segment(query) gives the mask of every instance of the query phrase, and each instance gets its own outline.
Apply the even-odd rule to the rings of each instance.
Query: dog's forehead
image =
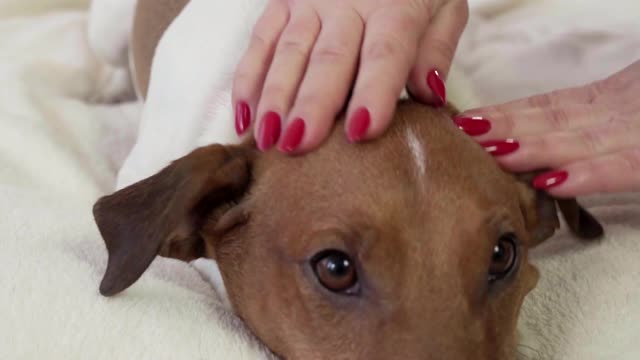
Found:
[[[376,140],[358,144],[351,144],[347,141],[342,124],[338,124],[325,144],[318,149],[303,156],[291,157],[273,152],[268,153],[254,171],[260,187],[268,188],[261,192],[286,200],[321,203],[326,202],[335,205],[354,204],[375,208],[391,201],[408,202],[428,195],[432,199],[450,196],[471,194],[489,199],[500,197],[500,184],[504,184],[505,178],[491,157],[478,145],[454,125],[447,110],[432,108],[413,103],[400,103],[390,127],[383,136]]]
[[[481,269],[489,255],[467,258],[465,254],[490,254],[492,238],[488,230],[488,216],[498,208],[516,209],[516,194],[507,177],[484,150],[458,129],[444,111],[409,105],[398,109],[394,122],[386,134],[378,140],[360,144],[348,144],[343,132],[336,133],[319,149],[304,156],[290,157],[270,151],[254,170],[255,182],[251,196],[259,208],[252,216],[260,235],[276,238],[262,243],[283,253],[290,259],[304,258],[329,243],[306,245],[307,241],[325,241],[313,237],[313,233],[329,228],[337,228],[355,236],[356,247],[366,258],[365,263],[375,265],[367,271],[376,279],[389,278],[387,290],[393,290],[402,284],[396,284],[397,278],[409,278],[428,273],[431,278],[448,278],[450,295],[463,288],[472,291],[472,284],[481,284],[482,280],[463,274],[457,264],[464,260],[466,266]],[[357,229],[363,223],[376,234],[367,244]],[[415,275],[401,274],[411,268],[421,268],[421,272],[410,271]],[[430,281],[426,279],[413,279],[419,283]],[[446,297],[442,290],[432,293]],[[456,266],[444,266],[445,262]]]
[[[411,164],[415,167],[415,171],[419,178],[419,180],[423,180],[425,176],[427,164],[427,159],[425,153],[424,139],[421,137],[419,137],[414,128],[409,126],[405,128],[404,136],[407,145],[410,151],[411,157]]]
[[[454,221],[468,222],[475,208],[489,211],[493,208],[511,204],[515,193],[510,190],[509,180],[487,153],[454,125],[447,111],[411,103],[400,103],[391,126],[379,140],[351,145],[347,140],[342,127],[339,123],[327,142],[318,149],[303,156],[293,157],[269,151],[254,169],[255,183],[251,191],[258,206],[268,206],[269,222],[284,222],[280,227],[287,227],[294,223],[315,223],[329,216],[346,219],[357,216],[379,226],[415,223],[415,228],[424,228],[426,218],[434,216],[438,226],[458,226]]]

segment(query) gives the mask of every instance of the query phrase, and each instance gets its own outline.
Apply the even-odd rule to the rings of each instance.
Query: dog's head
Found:
[[[527,260],[528,250],[553,234],[558,225],[555,200],[531,189],[527,181],[503,172],[486,152],[451,123],[450,111],[404,102],[399,104],[392,126],[380,140],[355,146],[348,144],[338,129],[320,149],[302,157],[289,157],[276,152],[258,153],[251,144],[232,146],[210,145],[179,159],[154,176],[99,200],[93,212],[109,253],[108,267],[100,288],[104,295],[114,295],[134,283],[157,255],[189,261],[203,256],[217,260],[233,309],[273,352],[289,359],[508,359],[514,357],[516,324],[523,297],[537,284],[537,271]],[[598,237],[602,231],[597,221],[572,201],[563,201],[561,209],[575,219],[568,222],[581,237]]]

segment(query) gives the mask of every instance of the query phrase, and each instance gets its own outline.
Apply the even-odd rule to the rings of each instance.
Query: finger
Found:
[[[248,48],[244,55],[239,62],[234,75],[232,95],[232,99],[235,109],[235,121],[237,134],[243,134],[249,128],[256,105],[268,70],[271,62],[277,41],[287,22],[288,16],[288,8],[284,0],[270,0],[262,15],[257,21],[252,33]]]
[[[416,63],[411,72],[408,85],[409,92],[414,96],[429,104],[442,105],[446,103],[446,90],[444,81],[447,77],[460,38],[467,23],[469,15],[468,2],[464,0],[456,0],[445,3],[432,19],[421,41]]]
[[[637,146],[640,135],[640,127],[635,123],[628,121],[619,121],[614,123],[609,123],[576,131],[557,132],[542,136],[526,137],[517,142],[520,146],[509,154],[498,154],[498,160],[503,167],[515,172],[528,171],[543,168],[558,168],[574,162],[620,151]],[[485,147],[493,142],[481,142]]]
[[[395,9],[374,13],[368,20],[361,52],[360,66],[347,114],[346,130],[349,141],[354,142],[376,138],[385,131],[391,120],[399,97],[407,81],[410,68],[415,61],[420,34],[415,30],[420,28],[421,18],[407,8],[397,7]]]
[[[489,139],[495,139],[530,136],[579,129],[617,120],[611,114],[611,110],[602,107],[590,105],[568,105],[563,107],[531,108],[506,112],[498,110],[479,116],[455,116],[454,121],[458,127],[470,136],[474,136],[477,141],[483,141]]]
[[[597,193],[629,192],[640,191],[640,147],[635,148],[574,163],[558,170],[551,171],[540,175],[534,179],[533,184],[535,188],[546,190],[552,195],[561,198],[582,196]]]
[[[257,110],[257,114],[254,132],[258,146],[262,150],[266,150],[275,144],[279,136],[277,129],[281,127],[281,118],[288,114],[305,71],[310,53],[320,29],[320,20],[314,9],[308,6],[300,5],[294,7],[291,12],[290,20],[281,35],[269,70],[265,80]]]
[[[313,149],[320,145],[327,136],[335,121],[335,117],[343,108],[350,89],[357,65],[358,53],[364,29],[362,18],[351,8],[343,7],[326,14],[321,14],[322,27],[316,43],[311,53],[306,71],[293,106],[287,120],[287,127],[279,145],[279,149],[286,152],[299,154]]]
[[[559,107],[571,105],[587,105],[596,103],[602,101],[606,93],[606,87],[603,81],[599,81],[587,85],[563,89],[539,94],[529,97],[491,106],[466,110],[460,115],[471,116],[488,116],[493,113],[503,113],[532,108],[537,109],[542,109],[552,107]]]

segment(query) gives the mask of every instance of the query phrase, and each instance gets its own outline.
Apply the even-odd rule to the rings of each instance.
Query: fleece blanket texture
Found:
[[[123,295],[106,300],[96,290],[106,264],[106,251],[91,217],[91,206],[97,197],[113,190],[118,170],[135,142],[142,104],[130,100],[133,91],[126,71],[107,66],[93,55],[87,44],[87,0],[0,0],[0,211],[0,359],[269,359],[269,353],[244,329],[206,279],[191,265],[168,259],[157,259],[143,277]],[[518,353],[521,359],[565,360],[640,359],[640,204],[640,194],[595,195],[581,200],[604,224],[608,235],[603,241],[586,247],[570,237],[564,229],[535,252],[534,259],[541,271],[541,282],[525,302],[520,327],[522,338]],[[637,22],[640,6],[635,0],[608,2],[584,0],[576,10],[563,1],[472,0],[472,18],[460,45],[456,67],[477,96],[463,100],[462,108],[498,102],[597,79],[640,59],[640,27]]]

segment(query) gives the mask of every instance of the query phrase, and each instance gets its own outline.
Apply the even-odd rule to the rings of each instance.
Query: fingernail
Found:
[[[533,188],[544,190],[560,185],[566,181],[568,177],[568,171],[552,171],[550,172],[544,173],[535,177],[531,184],[535,187]]]
[[[356,110],[352,116],[350,120],[347,133],[348,140],[353,143],[362,140],[366,133],[370,125],[370,112],[365,108],[363,107]]]
[[[277,142],[281,132],[281,118],[276,112],[270,111],[263,116],[258,135],[258,146],[261,151],[265,151],[272,147]]]
[[[438,98],[439,102],[440,103],[436,105],[443,106],[446,102],[446,89],[445,84],[437,70],[433,69],[427,75],[427,85]]]
[[[249,127],[251,119],[251,112],[249,106],[244,102],[238,102],[236,106],[235,123],[236,131],[238,135],[242,135]]]
[[[304,120],[300,118],[296,118],[296,119],[292,121],[285,132],[284,136],[279,148],[283,152],[290,153],[297,149],[301,142],[304,134],[305,128],[305,124]]]
[[[479,144],[484,147],[487,152],[494,156],[500,156],[512,153],[519,149],[519,144],[516,140],[512,139],[506,139],[508,140],[490,141],[486,141]]]
[[[453,119],[454,123],[462,130],[467,134],[471,136],[476,136],[481,135],[487,133],[491,130],[491,124],[488,120],[481,117],[458,117]]]

